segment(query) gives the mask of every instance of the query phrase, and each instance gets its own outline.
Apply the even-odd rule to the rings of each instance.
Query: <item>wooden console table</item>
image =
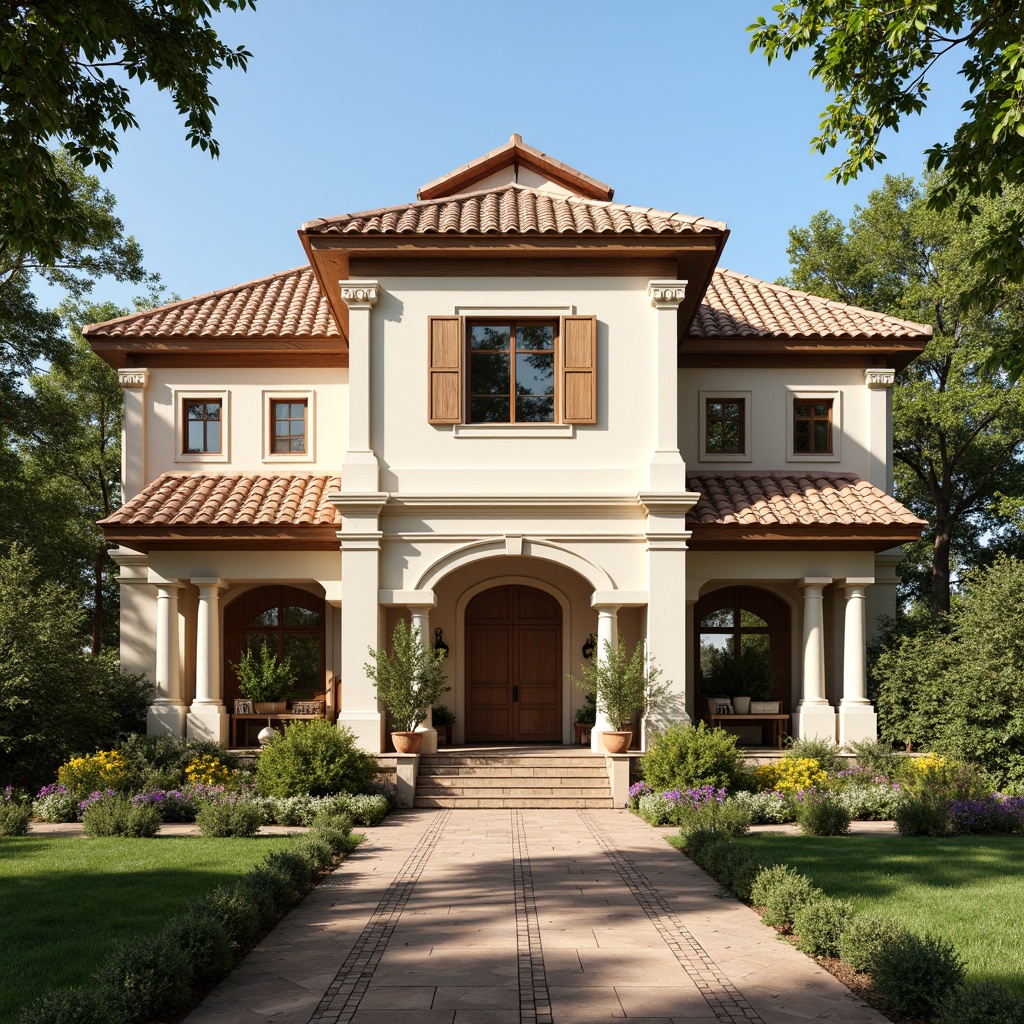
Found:
[[[230,730],[231,746],[235,748],[239,747],[238,738],[238,723],[244,723],[243,736],[245,743],[241,746],[250,746],[248,740],[249,722],[254,720],[265,721],[268,728],[274,722],[301,720],[312,720],[325,717],[321,714],[304,714],[288,712],[280,712],[269,714],[258,714],[254,713],[240,714],[230,714],[231,724]]]
[[[713,729],[716,725],[728,723],[735,724],[768,724],[772,726],[773,741],[775,746],[780,749],[783,745],[784,725],[791,717],[787,714],[707,714],[703,717]]]

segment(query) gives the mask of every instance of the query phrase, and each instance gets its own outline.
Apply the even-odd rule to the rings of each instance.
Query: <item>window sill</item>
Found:
[[[744,453],[703,453],[698,456],[699,463],[748,463],[752,462],[752,455]]]
[[[837,454],[818,453],[820,454],[810,453],[806,454],[790,453],[786,458],[787,463],[837,463],[841,462],[841,456]]]
[[[461,438],[573,438],[575,434],[575,424],[534,423],[518,424],[490,423],[492,424],[456,424],[453,428],[453,437]]]

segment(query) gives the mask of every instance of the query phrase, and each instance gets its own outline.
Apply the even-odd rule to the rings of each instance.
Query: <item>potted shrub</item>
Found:
[[[652,664],[648,666],[643,643],[638,643],[631,654],[627,653],[624,643],[620,641],[614,648],[606,642],[604,657],[587,666],[581,666],[582,679],[571,677],[573,682],[586,693],[593,694],[597,710],[606,716],[615,729],[602,734],[604,744],[609,753],[622,753],[629,749],[632,738],[632,717],[638,710],[646,713],[654,708],[667,691],[668,683],[659,681],[661,671]]]
[[[588,739],[592,728],[596,721],[596,707],[595,698],[593,692],[586,692],[584,704],[576,710],[574,718],[575,739],[576,745],[582,745]]]
[[[415,732],[416,727],[426,718],[431,708],[448,689],[444,672],[444,653],[422,645],[418,628],[412,628],[401,618],[394,628],[390,651],[368,649],[373,661],[364,667],[388,713],[393,729],[391,736],[398,753],[418,753],[423,734]]]
[[[278,714],[284,712],[287,706],[286,697],[294,688],[297,676],[290,658],[279,659],[268,643],[263,641],[258,658],[252,649],[247,649],[240,660],[231,666],[236,674],[242,694],[254,701],[254,711],[259,714]]]
[[[452,728],[456,721],[456,715],[442,703],[433,707],[432,717],[432,721],[439,734],[439,739],[443,729],[445,739],[445,743],[449,745],[452,743]]]

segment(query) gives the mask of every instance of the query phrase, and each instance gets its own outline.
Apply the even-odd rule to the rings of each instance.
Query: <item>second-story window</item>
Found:
[[[503,322],[472,322],[468,323],[468,374],[469,423],[554,423],[556,418],[555,399],[556,361],[558,326],[553,322],[507,321]]]
[[[184,435],[183,440],[183,450],[185,454],[222,453],[222,399],[184,399],[183,412]]]
[[[793,405],[793,450],[796,455],[833,454],[833,399],[806,400],[796,399]]]
[[[302,454],[307,452],[307,418],[308,404],[306,400],[271,400],[271,454]]]
[[[710,454],[743,454],[745,449],[745,401],[741,398],[706,398],[705,403],[705,453]]]

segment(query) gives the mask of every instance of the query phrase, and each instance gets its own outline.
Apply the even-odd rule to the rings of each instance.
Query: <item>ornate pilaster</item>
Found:
[[[677,360],[678,336],[677,331],[678,307],[685,297],[687,282],[674,280],[651,280],[648,285],[648,296],[654,311],[655,376],[654,387],[656,426],[655,448],[650,461],[648,484],[651,491],[685,491],[685,468],[678,446],[678,383]]]
[[[349,441],[342,468],[342,490],[347,493],[362,493],[377,492],[379,484],[378,463],[371,446],[370,431],[373,395],[371,332],[371,312],[380,295],[380,288],[376,281],[339,281],[340,294],[349,311]]]
[[[123,390],[123,419],[121,439],[121,482],[123,499],[127,501],[140,492],[147,482],[145,459],[145,394],[151,373],[145,368],[118,369],[118,382]]]
[[[895,378],[895,371],[891,369],[868,369],[863,372],[867,391],[868,417],[868,478],[871,483],[888,493],[892,493],[893,484],[891,452],[892,446],[892,389]]]

